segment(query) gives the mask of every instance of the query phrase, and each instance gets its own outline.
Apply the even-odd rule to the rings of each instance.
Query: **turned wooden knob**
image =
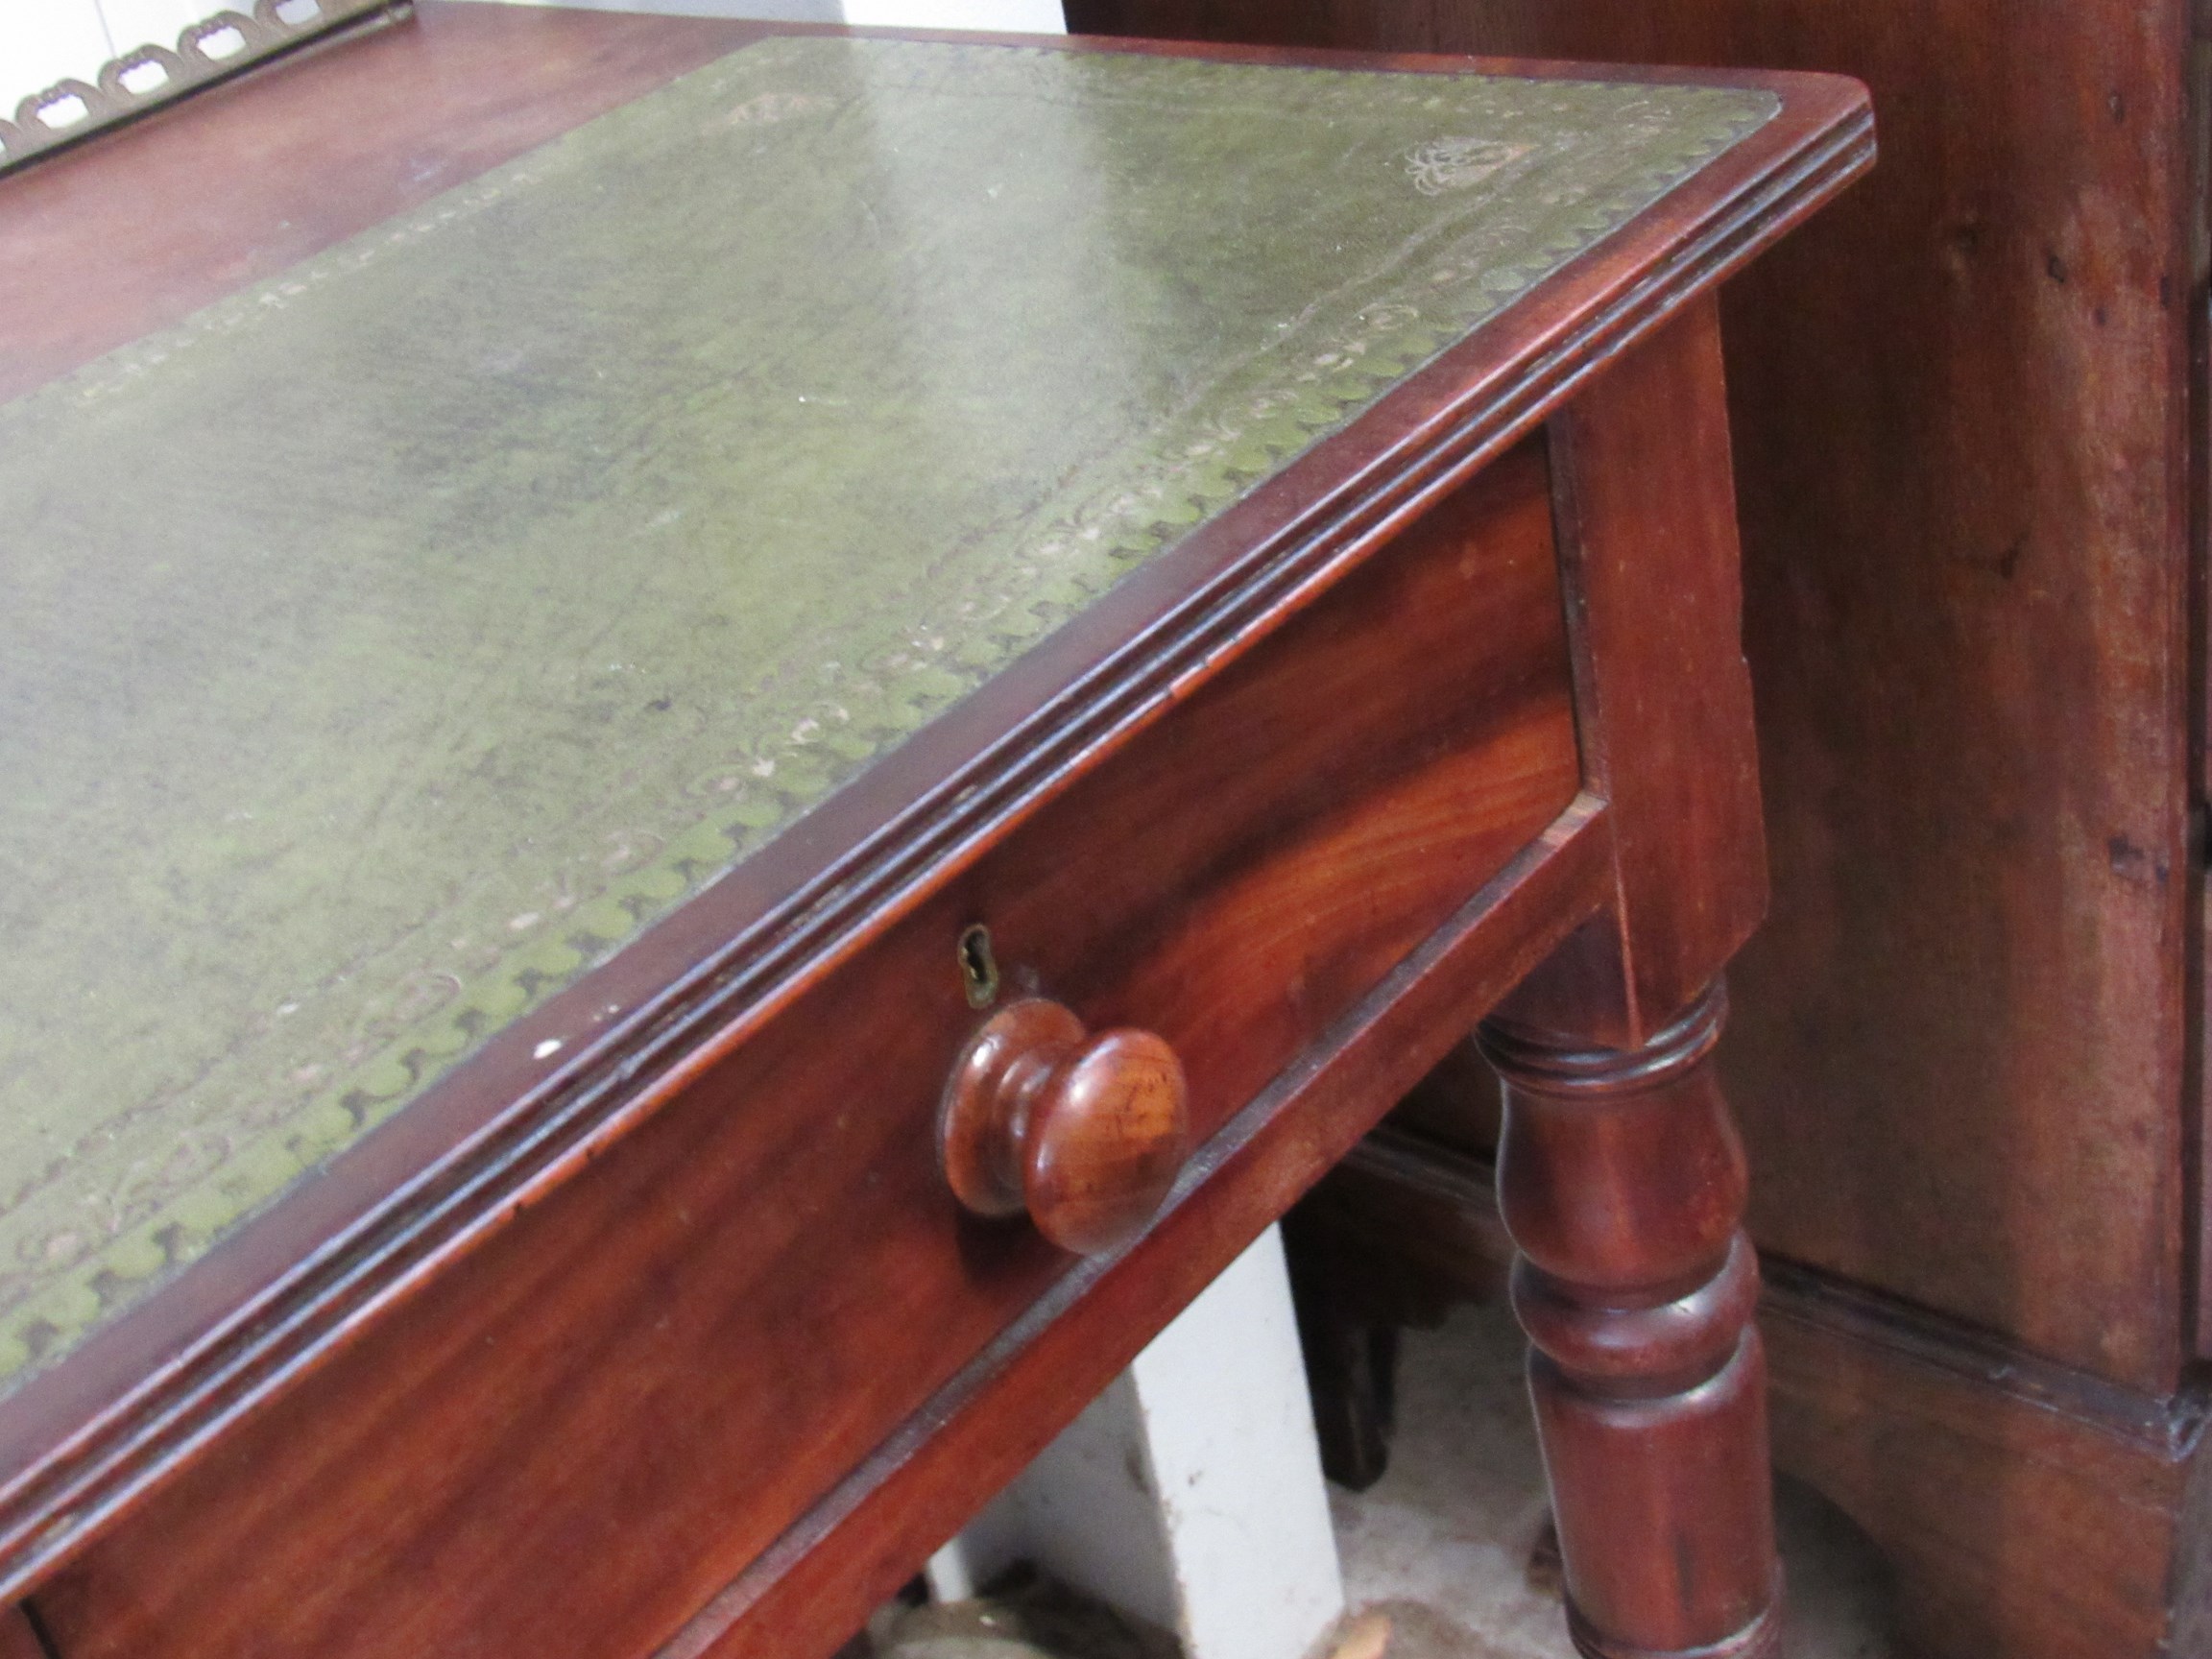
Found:
[[[960,1203],[975,1214],[993,1217],[1026,1213],[1044,1236],[1069,1251],[1094,1255],[1129,1240],[1160,1207],[1190,1151],[1186,1085],[1180,1063],[1165,1040],[1143,1030],[1113,1029],[1093,1036],[1072,1011],[1045,998],[1024,998],[998,1011],[976,1031],[955,1066],[945,1092],[940,1119],[940,1150],[946,1176]]]

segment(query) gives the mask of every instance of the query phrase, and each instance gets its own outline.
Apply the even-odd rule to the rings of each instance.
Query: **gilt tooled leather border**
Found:
[[[431,1007],[402,999],[387,1010],[372,1048],[295,1098],[267,1134],[220,1162],[144,1184],[109,1209],[119,1222],[109,1237],[23,1290],[0,1317],[0,1386],[37,1368],[304,1174],[398,1111],[493,1032],[539,1005],[784,829],[823,796],[984,680],[1133,568],[1238,499],[1406,377],[1766,123],[1780,106],[1770,94],[1723,88],[1452,78],[1461,107],[1439,113],[1440,132],[1403,155],[1406,189],[1468,204],[1396,286],[1229,379],[1221,396],[1153,429],[1138,466],[1069,502],[1033,532],[1010,584],[933,596],[937,615],[882,617],[834,686],[763,684],[723,762],[697,781],[698,819],[467,978],[446,975]],[[1529,157],[1512,139],[1467,135],[1465,99],[1485,89],[1562,102],[1629,93],[1665,109],[1634,168],[1608,191],[1561,204],[1547,237],[1503,262],[1479,210]],[[536,156],[527,156],[0,411],[0,433],[23,406],[128,396],[133,384],[374,261],[391,258],[535,180]],[[868,53],[877,70],[919,90],[1043,73],[1066,58],[1046,48],[787,37],[757,44],[652,96],[679,99],[734,72],[758,121],[804,117],[825,94],[808,81],[808,63],[826,54]],[[1299,119],[1437,99],[1439,78],[1132,56],[1116,58],[1132,96],[1200,102],[1299,77]],[[590,144],[593,123],[555,143]]]

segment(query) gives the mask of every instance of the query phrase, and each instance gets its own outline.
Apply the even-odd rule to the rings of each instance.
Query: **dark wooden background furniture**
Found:
[[[1848,1509],[1896,1564],[1914,1640],[1940,1659],[2116,1659],[2212,1651],[2200,1433],[2206,1345],[2201,921],[2203,839],[2207,12],[2187,0],[2041,6],[1884,0],[1070,0],[1075,27],[1139,35],[1828,69],[1866,81],[1885,132],[1880,176],[1725,297],[1746,580],[1746,641],[1759,700],[1774,914],[1732,978],[1736,1011],[1720,1062],[1757,1166],[1750,1229],[1767,1257],[1779,1459]],[[1480,1082],[1439,1086],[1338,1190],[1356,1213],[1417,1203],[1440,1238],[1482,1234]],[[1432,1157],[1445,1139],[1476,1164]]]
[[[1641,105],[1633,132],[1588,124],[1594,155],[1650,141],[1671,187],[1585,199],[1521,257],[1422,272],[1432,311],[1519,283],[1520,297],[1381,378],[1373,400],[1264,462],[1121,579],[637,937],[502,1025],[394,1115],[0,1392],[0,1641],[74,1659],[562,1652],[646,1655],[826,1654],[1474,1024],[1515,1091],[1503,1188],[1579,1642],[1599,1657],[1770,1654],[1778,1637],[1754,1264],[1739,1227],[1746,1170],[1710,1063],[1726,1002],[1718,979],[1766,899],[1715,287],[1870,163],[1863,92],[1840,78],[1654,73],[1622,95],[1554,66],[1494,64],[1534,117],[1597,98]],[[24,394],[767,33],[735,24],[424,5],[419,23],[306,55],[5,181],[9,394]],[[967,1215],[941,1168],[941,1094],[995,1002],[1045,997],[1070,1013],[1021,1015],[1012,1067],[987,1053],[970,1209],[1025,1209],[1090,1256],[1063,1252],[1025,1220]],[[683,116],[687,157],[754,125],[838,110],[838,56],[805,40],[818,80]],[[131,408],[133,367],[174,361],[167,337],[68,384],[100,409]],[[1451,190],[1496,170],[1463,132],[1429,168]],[[1361,312],[1378,363],[1422,310],[1380,301]],[[425,319],[435,356],[468,332],[452,307]],[[892,83],[927,87],[935,71],[905,47]],[[1467,65],[1410,59],[1364,65],[1432,78]],[[1125,78],[1190,56],[1121,49]],[[1379,154],[1409,201],[1417,151]],[[78,404],[56,397],[8,418],[66,421]],[[419,214],[381,239],[401,248],[445,221]],[[1300,357],[1264,409],[1300,408]],[[541,366],[541,395],[602,396]],[[288,278],[303,294],[368,261]]]

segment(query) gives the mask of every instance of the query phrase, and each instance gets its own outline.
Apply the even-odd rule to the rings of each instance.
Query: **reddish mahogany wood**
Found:
[[[1396,529],[1441,503],[1687,297],[1741,266],[1869,163],[1873,144],[1863,96],[1847,82],[1750,73],[1729,79],[1774,91],[1781,113],[1643,216],[1145,568],[587,980],[501,1034],[421,1100],[48,1372],[0,1402],[0,1596],[35,1581],[175,1472],[593,1160],[609,1157],[664,1098],[654,1090],[739,1042],[805,984],[892,926],[938,879],[1018,820],[1055,779],[1072,777],[1172,709],[1180,687],[1220,665],[1308,603]],[[346,124],[349,81],[225,129],[240,152],[285,148],[303,120]],[[501,76],[482,74],[437,123],[495,128],[513,117]],[[164,267],[161,245],[142,250],[170,278],[198,294],[211,281],[208,248],[183,235]],[[559,1036],[572,1059],[549,1078],[531,1057],[541,1041]],[[73,316],[81,301],[62,288],[28,297],[40,315]],[[325,176],[334,198],[375,187],[376,169]],[[178,219],[202,210],[184,200],[144,203],[151,219]],[[424,5],[434,47],[445,16],[510,14]],[[1455,72],[1461,61],[1380,60],[1406,72]],[[1500,72],[1573,76],[1574,65],[1492,63]],[[1090,904],[1114,889],[1075,879],[1064,902]],[[623,34],[648,22],[601,16],[571,25]],[[413,131],[387,131],[383,141],[403,152],[421,141]],[[73,198],[67,210],[96,226],[95,204]],[[236,226],[248,237],[269,228],[250,212]],[[286,71],[322,75],[330,54]],[[1189,792],[1163,801],[1162,818],[1184,808]],[[92,144],[69,166],[108,154]]]
[[[2197,1451],[2206,1406],[2200,1390],[2156,1403],[1933,1315],[1842,1286],[1802,1267],[1767,1262],[1761,1319],[1770,1376],[1770,1417],[1777,1463],[1818,1486],[1880,1545],[1897,1571],[1899,1623],[1919,1653],[2003,1654],[2008,1659],[2076,1659],[2090,1653],[2198,1654],[2212,1638],[2206,1557],[2190,1540],[2211,1500]],[[1454,1300],[1496,1298],[1512,1247],[1499,1214],[1495,1165],[1391,1122],[1365,1139],[1293,1214],[1291,1232],[1357,1245],[1334,1290],[1335,1341],[1384,1319],[1406,1324],[1435,1320]],[[1377,1432],[1373,1400],[1341,1390],[1334,1404],[1355,1440]],[[2002,1525],[1967,1525],[1960,1517],[2002,1517]]]
[[[1868,163],[1864,100],[1848,83],[1750,75],[1783,103],[1769,126],[1114,593],[569,996],[505,1034],[448,1082],[95,1342],[0,1405],[0,1585],[37,1584],[39,1611],[68,1653],[305,1655],[552,1648],[641,1653],[685,1624],[671,1651],[825,1652],[1465,1029],[1588,916],[1613,911],[1608,936],[1683,973],[1719,935],[1624,879],[1617,809],[1577,792],[1583,761],[1635,721],[1574,722],[1563,618],[1544,454],[1513,444]],[[1156,1029],[1185,1061],[1200,1153],[1153,1225],[1129,1248],[1072,1265],[1028,1231],[963,1220],[934,1168],[936,1091],[971,1023],[956,945],[987,920],[1015,991],[1051,993],[1093,1025]],[[232,151],[279,148],[308,116],[341,125],[359,88],[328,55],[288,68],[330,97],[207,107]],[[142,295],[29,296],[51,374]],[[518,1089],[517,1055],[609,995],[635,1010],[543,1088]],[[259,273],[222,265],[220,240],[148,236],[149,285],[204,297]],[[512,82],[489,75],[432,120],[451,153],[498,158]],[[569,125],[595,110],[593,46],[530,83]],[[1748,879],[1701,820],[1678,839],[1688,895]],[[1726,459],[1708,451],[1655,487],[1654,509],[1677,517]],[[1704,594],[1718,547],[1679,537],[1646,550]],[[380,200],[377,169],[323,169],[340,219]],[[1603,499],[1613,467],[1683,460],[1623,444],[1572,477]],[[564,21],[563,42],[637,42],[640,19]],[[266,229],[276,198],[249,191],[232,231]],[[1576,559],[1608,558],[1634,539],[1579,533]],[[821,1040],[867,1009],[866,1050]],[[99,223],[81,190],[42,224]]]
[[[5,400],[444,192],[612,108],[769,32],[766,25],[721,20],[627,17],[545,9],[502,12],[482,5],[428,6],[415,19],[301,51],[10,177],[2,198],[7,257],[0,260],[0,316],[8,317],[7,350],[0,353],[0,400]]]
[[[1953,1320],[1959,1345],[1999,1332],[2017,1352],[2125,1384],[2148,1410],[2186,1414],[2188,1365],[2212,1344],[2207,1252],[2202,854],[2206,448],[2204,201],[2212,9],[2187,0],[2093,0],[2064,7],[1785,0],[1069,0],[1076,27],[1241,40],[1821,68],[1863,77],[1883,117],[1886,161],[1876,180],[1726,296],[1751,658],[1759,700],[1775,913],[1745,955],[1722,1062],[1756,1166],[1750,1227],[1770,1251]],[[2128,1525],[2071,1500],[2038,1510],[2032,1411],[2005,1391],[2010,1364],[1981,1372],[1989,1432],[1960,1443],[1926,1423],[1910,1362],[1849,1362],[1854,1384],[1785,1396],[1783,1455],[1826,1481],[1857,1457],[1855,1510],[1909,1571],[1908,1605],[1948,1609],[1913,1638],[1942,1659],[2014,1652],[2108,1659],[2157,1653],[2167,1625],[2112,1589],[2188,1581],[2212,1551],[2212,1521],[2184,1519],[2178,1480]],[[1877,1438],[1891,1431],[1953,1475],[1883,1484]],[[2080,1513],[2101,1548],[2068,1552],[2044,1514]],[[1819,1351],[1858,1355],[1859,1334],[1831,1331]],[[2133,1551],[2122,1572],[2102,1544]]]
[[[1506,1084],[1499,1175],[1502,1213],[1518,1249],[1512,1299],[1532,1344],[1530,1370],[1578,1648],[1595,1659],[1696,1652],[1743,1659],[1778,1652],[1781,1616],[1768,1473],[1763,1355],[1751,1321],[1759,1278],[1742,1227],[1747,1169],[1710,1063],[1726,1006],[1715,977],[1758,921],[1766,897],[1749,688],[1738,640],[1741,613],[1718,312],[1703,296],[1598,379],[1553,424],[1565,589],[1574,627],[1585,766],[1614,815],[1615,888],[1606,917],[1583,927],[1483,1023],[1482,1051]]]
[[[1632,1051],[1594,1046],[1584,1032],[1534,1029],[1503,1018],[1484,1023],[1483,1050],[1505,1083],[1504,1135],[1498,1166],[1501,1211],[1520,1253],[1512,1283],[1513,1306],[1531,1340],[1529,1370],[1577,1648],[1594,1659],[1633,1659],[1659,1652],[1766,1659],[1780,1652],[1780,1585],[1772,1525],[1763,1352],[1751,1319],[1759,1286],[1754,1254],[1740,1225],[1748,1175],[1710,1063],[1726,1007],[1718,984],[1675,1022]]]
[[[1052,994],[1099,1028],[1129,1022],[1160,1033],[1185,1061],[1194,1130],[1210,1137],[1574,801],[1578,776],[1543,455],[1516,453],[1269,636],[1187,687],[1173,710],[1078,773],[847,960],[778,1000],[657,1085],[658,1110],[625,1140],[182,1473],[39,1593],[51,1626],[74,1659],[111,1654],[331,1656],[536,1648],[641,1654],[666,1638],[1051,1288],[1070,1262],[1029,1229],[965,1218],[941,1180],[934,1152],[941,1088],[974,1024],[957,948],[970,924],[985,923],[1009,983]],[[865,1008],[867,1042],[833,1040]],[[1378,1090],[1361,1101],[1369,1121],[1389,1102]],[[1170,809],[1203,793],[1206,814]]]
[[[1766,908],[1765,860],[1751,690],[1739,641],[1742,606],[1720,339],[1711,293],[1687,304],[1680,318],[1623,361],[1553,421],[1564,579],[1575,623],[1576,685],[1591,786],[1619,808],[1617,895],[1610,924],[1583,936],[1571,976],[1563,964],[1521,997],[1565,992],[1574,998],[1578,1029],[1601,1000],[1607,1011],[1589,1034],[1620,1046],[1636,1046],[1674,1020],[1750,934]],[[1548,1014],[1529,1005],[1524,1015],[1541,1024]]]
[[[1759,1276],[1742,1222],[1744,1156],[1710,1067],[1723,1004],[1714,986],[1673,1001],[1690,975],[1716,974],[1756,918],[1763,894],[1746,688],[1736,635],[1727,463],[1713,308],[1695,303],[1608,371],[1554,423],[1564,569],[1580,669],[1577,703],[1593,787],[1610,793],[1612,878],[1607,913],[1580,928],[1484,1022],[1483,1050],[1507,1082],[1500,1188],[1505,1222],[1519,1247],[1513,1299],[1534,1345],[1531,1372],[1579,1647],[1599,1659],[1640,1659],[1652,1653],[1769,1654],[1780,1631],[1760,1342],[1750,1324]],[[1625,1048],[1616,1046],[1640,1019],[1634,962],[1677,974],[1663,1005],[1679,1017]],[[1429,1265],[1474,1280],[1495,1227],[1430,1241]],[[1420,1181],[1392,1170],[1381,1192],[1401,1235],[1415,1214],[1398,1200]],[[1618,507],[1635,479],[1644,480],[1643,512]],[[1666,774],[1695,768],[1692,787]]]
[[[2200,1443],[2206,1405],[2200,1389],[2158,1403],[1927,1314],[1777,1263],[1764,1321],[1774,1384],[1772,1409],[1777,1461],[1828,1495],[1881,1545],[1896,1572],[1899,1628],[1915,1652],[2054,1659],[2212,1653],[2212,1560],[2204,1547],[2212,1506]]]
[[[1046,998],[1023,998],[982,1022],[956,1062],[941,1108],[938,1149],[949,1186],[969,1212],[992,1218],[1026,1214],[1045,1237],[1071,1253],[1092,1255],[1128,1243],[1158,1210],[1191,1152],[1187,1082],[1173,1048],[1152,1033],[1123,1028],[1093,1034],[1070,1010]]]
[[[1584,797],[1320,1041],[1298,1069],[1276,1081],[1205,1144],[1161,1217],[1129,1253],[1082,1262],[997,1344],[955,1377],[923,1411],[712,1602],[656,1659],[731,1659],[824,1653],[1024,1465],[1135,1355],[1153,1331],[1214,1278],[1373,1122],[1377,1099],[1395,1100],[1440,1053],[1443,1034],[1471,1025],[1605,898],[1611,866],[1610,829],[1602,806]]]
[[[2191,336],[2204,310],[2205,8],[2186,0],[2098,0],[2027,12],[2004,0],[1915,7],[1899,0],[1070,0],[1070,25],[1120,33],[1406,51],[1465,51],[1844,71],[1868,83],[1884,124],[1885,163],[1871,185],[1731,289],[1726,302],[1745,560],[1747,646],[1757,683],[1776,908],[1748,959],[1723,1060],[1757,1166],[1751,1228],[1763,1246],[1984,1328],[2152,1395],[2172,1391],[2204,1318],[2201,1110],[2194,1089],[2192,803],[2201,798],[2203,653],[2190,638],[2191,572],[2202,568],[2202,382]]]
[[[54,1659],[39,1641],[27,1614],[14,1607],[0,1606],[0,1659]]]

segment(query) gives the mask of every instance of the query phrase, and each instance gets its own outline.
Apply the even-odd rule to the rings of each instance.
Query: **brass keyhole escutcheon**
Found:
[[[991,1006],[997,999],[1000,983],[999,972],[994,957],[989,930],[984,925],[970,926],[961,935],[957,950],[958,961],[967,1001],[972,1008],[982,1009]]]

